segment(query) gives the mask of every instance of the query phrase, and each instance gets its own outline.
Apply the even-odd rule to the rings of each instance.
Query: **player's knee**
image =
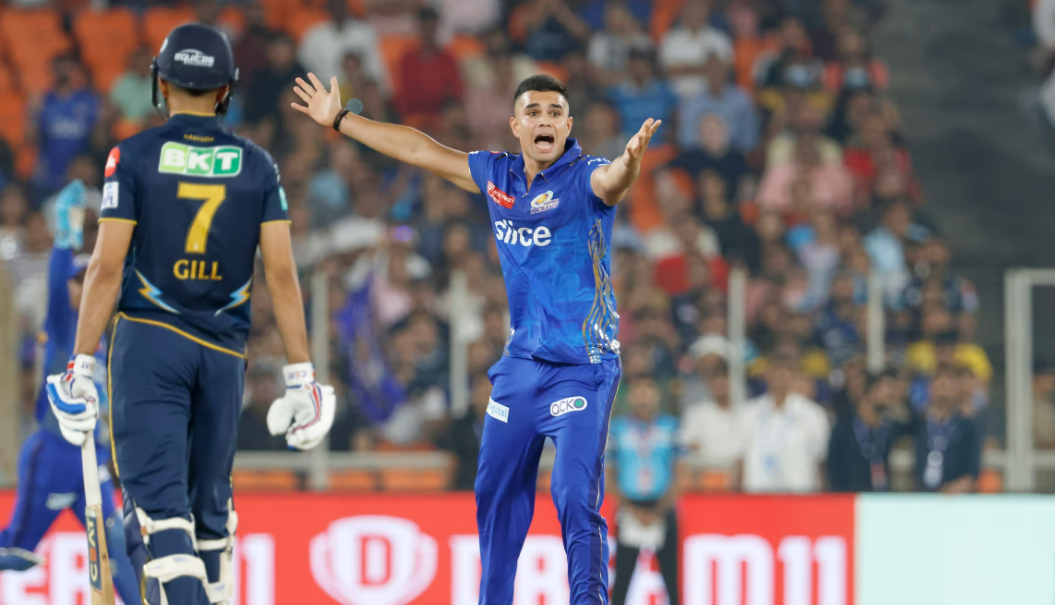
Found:
[[[555,483],[551,484],[551,494],[558,511],[575,514],[586,513],[594,510],[596,495],[591,495],[589,486],[568,482]]]

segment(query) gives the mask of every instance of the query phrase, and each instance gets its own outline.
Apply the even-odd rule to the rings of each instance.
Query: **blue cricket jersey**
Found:
[[[554,164],[537,175],[528,189],[523,157],[505,152],[473,151],[469,156],[471,175],[482,192],[486,193],[509,302],[511,329],[504,354],[512,357],[566,364],[593,364],[618,356],[618,316],[611,280],[611,243],[615,211],[594,194],[589,180],[594,169],[611,162],[603,158],[584,155],[576,140],[568,138],[563,155]]]
[[[224,131],[215,116],[176,114],[164,125],[141,133],[120,143],[111,153],[107,163],[100,221],[117,220],[136,224],[126,263],[118,308],[123,317],[136,322],[160,325],[213,349],[243,357],[250,326],[249,301],[261,223],[289,220],[285,196],[280,185],[277,166],[267,152],[248,140]]]
[[[73,273],[75,254],[69,249],[55,247],[50,254],[48,272],[48,304],[44,327],[45,348],[44,353],[44,375],[62,374],[66,371],[68,361],[73,349],[76,335],[78,312],[72,308],[69,297],[68,282]],[[45,382],[41,386],[35,406],[35,417],[39,427],[56,435],[61,435],[58,421],[50,407]],[[100,398],[100,407],[108,407],[106,384],[106,342],[105,336],[96,351],[96,374],[94,379]],[[96,442],[101,443],[101,422],[96,428]],[[105,449],[107,459],[110,448],[99,446],[100,451]]]
[[[679,451],[677,440],[678,421],[670,415],[662,414],[650,423],[626,416],[612,419],[610,430],[610,445],[616,465],[617,484],[624,497],[636,501],[647,501],[658,500],[665,495],[674,479],[674,468]]]

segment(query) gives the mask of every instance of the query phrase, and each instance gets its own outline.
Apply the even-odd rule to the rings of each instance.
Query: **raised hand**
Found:
[[[635,167],[639,166],[649,143],[652,137],[661,125],[662,121],[649,118],[643,124],[641,128],[627,143],[624,154],[628,165]]]
[[[321,125],[330,127],[342,107],[338,85],[336,77],[331,78],[329,92],[324,85],[313,73],[308,73],[310,83],[301,78],[296,78],[296,85],[293,91],[304,101],[305,105],[294,102],[292,108],[310,117]]]

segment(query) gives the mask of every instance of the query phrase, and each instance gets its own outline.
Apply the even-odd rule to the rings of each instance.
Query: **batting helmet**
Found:
[[[159,79],[188,90],[213,90],[228,86],[228,92],[216,106],[217,115],[225,113],[230,101],[231,90],[238,79],[238,71],[234,64],[233,52],[225,35],[215,28],[200,24],[186,24],[175,28],[166,38],[152,64],[152,100],[156,109],[159,103],[158,84]]]

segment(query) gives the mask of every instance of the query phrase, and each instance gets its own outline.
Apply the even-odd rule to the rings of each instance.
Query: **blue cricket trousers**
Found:
[[[561,522],[563,543],[567,554],[571,605],[608,604],[607,579],[608,559],[607,524],[600,511],[604,493],[604,457],[611,409],[622,371],[618,358],[591,365],[561,365],[503,356],[488,372],[493,388],[484,425],[475,490],[482,569],[479,605],[512,605],[517,564],[533,515],[539,462],[546,436],[552,438],[557,449],[550,490]]]
[[[118,473],[126,496],[153,520],[193,517],[198,540],[214,540],[227,537],[228,501],[233,497],[230,479],[237,442],[237,433],[244,382],[245,359],[201,343],[169,328],[119,316],[115,323],[110,357],[112,430]],[[168,530],[151,535],[148,547],[151,558],[195,552],[189,535],[181,530]],[[164,586],[170,603],[184,605],[205,605],[209,602],[200,581],[192,578],[177,578]],[[210,582],[219,580],[219,552],[203,556]],[[140,537],[128,535],[129,554],[143,543]],[[137,523],[130,523],[126,516],[126,534],[138,531]],[[147,599],[152,602],[156,587],[147,585]]]

